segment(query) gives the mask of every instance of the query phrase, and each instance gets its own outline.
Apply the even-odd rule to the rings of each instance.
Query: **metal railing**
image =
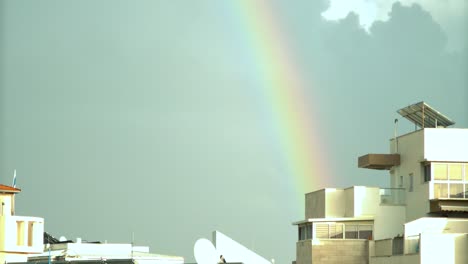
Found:
[[[406,202],[405,188],[381,188],[380,191],[380,198],[381,204],[388,205],[404,205]]]
[[[372,239],[373,235],[373,225],[367,224],[355,224],[333,223],[318,223],[314,225],[313,239]]]

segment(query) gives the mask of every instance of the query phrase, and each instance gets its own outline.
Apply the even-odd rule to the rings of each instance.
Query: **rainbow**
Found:
[[[278,16],[274,14],[270,1],[260,1],[245,0],[241,1],[234,1],[236,11],[240,16],[240,35],[247,51],[254,76],[257,82],[259,98],[264,101],[259,104],[264,107],[263,111],[266,115],[269,131],[273,131],[272,139],[279,145],[277,152],[283,166],[281,173],[284,173],[285,181],[298,206],[304,203],[304,194],[324,186],[329,180],[330,174],[330,167],[326,159],[326,146],[321,146],[321,142],[326,142],[325,138],[313,124],[320,124],[313,107],[316,103],[309,101],[312,85],[304,83],[302,76],[287,41],[288,37],[284,32]],[[303,207],[297,208],[303,214]]]

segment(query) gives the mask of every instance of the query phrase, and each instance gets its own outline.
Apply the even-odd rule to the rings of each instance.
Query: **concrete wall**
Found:
[[[459,264],[460,263],[468,263],[468,251],[467,253],[468,245],[468,234],[465,234],[455,237],[455,263]]]
[[[378,207],[374,222],[374,239],[377,240],[381,239],[392,238],[398,235],[403,235],[404,231],[405,217],[406,210],[405,206],[387,205],[382,205]]]
[[[393,239],[390,238],[388,239],[379,240],[375,241],[374,250],[374,255],[377,256],[391,256],[393,253]]]
[[[361,264],[368,263],[369,249],[368,240],[321,240],[319,241],[312,241],[312,263],[335,264],[340,264],[344,263],[351,264]]]
[[[312,241],[310,240],[305,240],[301,241],[296,242],[296,264],[311,264],[312,262]]]
[[[305,201],[305,215],[306,219],[313,218],[341,217],[345,217],[345,193],[343,189],[327,188],[306,194]]]
[[[357,217],[361,216],[376,215],[380,202],[379,187],[354,186],[354,216]]]
[[[325,190],[326,200],[325,209],[325,213],[326,217],[344,217],[345,215],[345,193],[343,189],[336,189],[328,188],[326,189]]]
[[[350,187],[345,189],[345,217],[354,217],[354,188]]]
[[[344,216],[349,217],[372,216],[376,214],[380,203],[379,187],[354,186],[344,189],[344,195],[340,196],[345,200],[340,203],[345,205],[344,212]]]
[[[324,189],[313,192],[305,194],[305,219],[314,218],[324,218],[325,216],[325,189]]]
[[[340,264],[344,263],[351,264],[361,264],[368,263],[369,257],[369,242],[366,240],[306,240],[297,242],[296,247],[296,264],[309,264],[313,263],[328,264]]]
[[[422,218],[415,221],[405,224],[405,238],[412,236],[416,236],[420,234],[420,244],[421,263],[427,264],[438,263],[453,263],[455,264],[468,263],[468,251],[466,250],[468,247],[468,219],[436,218]]]
[[[0,216],[5,215],[11,215],[12,213],[13,206],[12,199],[13,195],[9,194],[0,194]]]
[[[406,190],[406,211],[405,216],[407,222],[426,216],[429,211],[429,183],[424,181],[424,172],[422,162],[424,159],[424,139],[426,128],[425,130],[421,130],[401,136],[396,139],[398,143],[398,151],[396,151],[395,145],[393,139],[390,144],[391,153],[399,153],[401,160],[400,166],[395,166],[391,175],[392,188],[399,188],[400,176],[403,176],[403,186]],[[413,191],[410,193],[410,175],[413,175]]]
[[[467,264],[466,260],[468,259],[468,252],[466,249],[466,234],[431,234],[427,233],[421,235],[421,263],[426,264],[437,264],[441,263],[460,264]]]
[[[451,161],[455,162],[468,161],[468,151],[466,151],[468,148],[468,129],[447,128],[441,129],[430,128],[426,128],[424,131],[424,158],[430,161]]]
[[[370,260],[370,264],[420,264],[420,255],[418,254],[413,254],[411,255],[401,255],[389,257],[386,256],[382,257],[371,257]]]
[[[343,197],[346,200],[344,201],[345,207],[345,217],[351,217],[370,216],[375,215],[380,202],[379,193],[379,188],[375,187],[358,186],[354,186],[345,189]]]

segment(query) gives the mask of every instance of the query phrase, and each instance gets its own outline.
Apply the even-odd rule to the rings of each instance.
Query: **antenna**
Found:
[[[398,120],[399,119],[395,118],[394,123],[394,137],[395,149],[395,153],[398,153],[398,144],[397,140],[398,124]]]
[[[14,170],[13,181],[13,187],[16,188],[16,169]]]
[[[134,233],[132,230],[132,234],[131,247],[131,257],[133,263],[133,257],[134,243]]]

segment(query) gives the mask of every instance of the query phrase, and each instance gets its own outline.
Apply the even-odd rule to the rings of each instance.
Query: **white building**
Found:
[[[101,264],[104,262],[110,264],[184,264],[184,257],[172,256],[148,253],[150,248],[129,244],[86,243],[77,238],[77,242],[69,241],[62,242],[49,236],[47,244],[44,244],[44,219],[37,217],[16,216],[14,213],[15,209],[15,195],[21,191],[20,189],[0,184],[0,264],[7,263],[15,263],[22,264],[33,263],[38,264],[45,263],[72,263],[79,262],[85,264]]]
[[[11,262],[20,262],[27,261],[28,254],[43,252],[43,240],[44,222],[43,218],[20,216],[15,215],[15,195],[21,191],[20,189],[0,184],[0,263]]]
[[[356,186],[344,189],[323,189],[305,195],[305,220],[293,223],[299,227],[296,260],[297,264],[326,263],[468,263],[468,129],[446,128],[455,123],[423,102],[398,110],[400,114],[414,123],[417,129],[413,132],[390,139],[390,154],[369,154],[359,158],[358,166],[362,168],[385,170],[390,171],[390,188]]]
[[[133,264],[184,264],[184,257],[155,254],[149,252],[149,247],[143,246],[135,246],[131,244],[102,243],[96,242],[85,242],[78,238],[76,242],[68,241],[46,245],[44,252],[40,254],[32,255],[28,258],[28,263],[43,264],[49,263],[49,258],[52,263],[66,263],[71,264],[76,263],[91,264],[95,263],[99,264],[106,263]]]

